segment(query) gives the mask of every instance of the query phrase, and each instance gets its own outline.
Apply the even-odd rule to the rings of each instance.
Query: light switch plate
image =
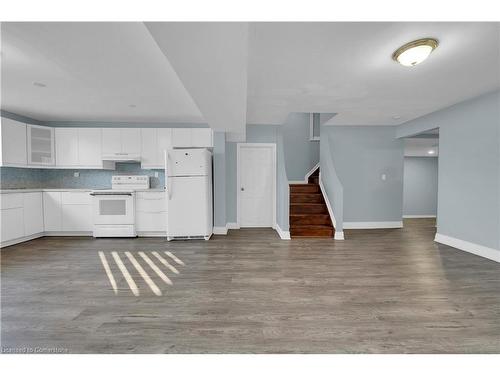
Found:
[[[381,180],[383,181],[386,181],[387,177],[386,174],[382,174],[381,176]]]
[[[157,179],[159,176],[159,172],[156,171],[154,174],[154,175]]]

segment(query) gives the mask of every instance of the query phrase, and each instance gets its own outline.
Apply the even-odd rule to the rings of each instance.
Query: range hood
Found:
[[[132,153],[105,153],[107,154],[102,154],[102,161],[131,162],[141,162],[141,158],[140,154]]]

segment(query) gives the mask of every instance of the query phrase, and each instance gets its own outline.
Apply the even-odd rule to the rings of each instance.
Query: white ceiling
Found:
[[[289,112],[306,112],[337,113],[326,123],[346,125],[396,125],[425,114],[500,87],[500,23],[381,23],[209,23],[16,23],[2,24],[2,90],[1,106],[4,110],[44,120],[159,122],[207,122],[212,128],[242,134],[245,123],[262,124],[282,124]],[[413,68],[404,67],[391,60],[392,52],[407,41],[428,36],[439,39],[440,45],[427,61]],[[34,87],[32,82],[44,82],[47,88]]]
[[[1,41],[2,61],[1,106],[3,110],[43,120],[158,122],[205,122],[204,118],[165,57],[158,48],[143,23],[107,23],[2,23]],[[35,87],[32,82],[46,83],[46,88]]]
[[[338,113],[328,124],[353,125],[396,125],[425,114],[500,87],[499,23],[381,23],[251,23],[249,35],[248,94],[247,122],[281,124],[289,112],[333,112]],[[441,43],[428,60],[417,66],[409,68],[395,63],[391,58],[392,52],[405,43],[423,37],[436,37]]]
[[[234,140],[244,140],[245,135],[247,94],[247,57],[248,23],[200,23],[147,23],[146,25],[161,50],[171,63],[184,85],[188,90],[209,124],[214,130],[224,130],[232,135]]]

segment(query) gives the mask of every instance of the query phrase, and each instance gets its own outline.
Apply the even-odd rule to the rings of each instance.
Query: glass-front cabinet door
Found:
[[[32,165],[54,165],[55,161],[54,142],[54,128],[35,125],[27,125],[28,157],[28,163]]]

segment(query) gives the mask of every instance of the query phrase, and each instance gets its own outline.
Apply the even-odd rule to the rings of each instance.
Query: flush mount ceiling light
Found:
[[[429,154],[433,154],[436,152],[433,150],[428,150],[427,153]]]
[[[408,43],[404,45],[399,48],[393,53],[392,58],[399,63],[404,66],[414,66],[424,61],[438,45],[438,40],[431,38],[423,38]]]

